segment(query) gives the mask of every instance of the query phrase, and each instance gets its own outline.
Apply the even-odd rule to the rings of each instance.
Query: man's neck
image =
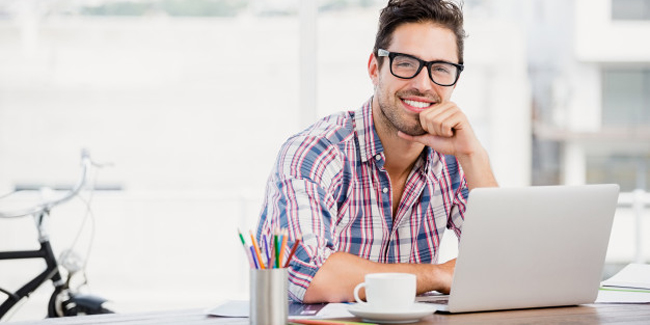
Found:
[[[409,141],[399,137],[397,134],[398,131],[386,120],[379,108],[378,104],[375,99],[372,104],[373,116],[376,131],[381,141],[384,150],[385,160],[384,167],[392,177],[400,177],[409,173],[425,146],[418,142]]]

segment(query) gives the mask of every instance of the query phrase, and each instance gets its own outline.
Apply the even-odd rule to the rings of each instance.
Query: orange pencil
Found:
[[[289,255],[288,254],[287,259],[283,267],[286,268],[288,267],[292,258],[296,251],[298,246],[299,246],[301,240],[301,236],[298,236],[298,237],[293,245]]]
[[[258,262],[259,260],[260,267],[261,269],[265,269],[265,265],[262,259],[260,250],[255,238],[251,229],[250,233],[251,239],[255,252]]]
[[[282,242],[280,248],[279,266],[280,268],[283,264],[285,253],[286,248],[287,244],[288,236],[288,232],[285,228],[283,231],[282,229]]]

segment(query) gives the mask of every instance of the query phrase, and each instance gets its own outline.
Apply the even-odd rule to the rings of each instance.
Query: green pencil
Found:
[[[239,228],[238,229],[238,233],[241,241],[250,266],[252,267],[250,268],[255,268],[255,265],[253,259],[252,261],[252,256],[250,252],[250,250]]]

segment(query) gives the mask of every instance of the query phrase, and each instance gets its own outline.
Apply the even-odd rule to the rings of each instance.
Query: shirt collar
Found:
[[[422,172],[426,174],[430,174],[432,167],[437,161],[439,158],[439,154],[429,146],[425,146],[423,156],[422,154],[420,160],[423,159],[425,160]]]
[[[372,96],[362,107],[355,112],[355,129],[358,139],[360,151],[360,157],[363,162],[365,162],[383,152],[383,147],[379,137],[376,131],[372,113]]]

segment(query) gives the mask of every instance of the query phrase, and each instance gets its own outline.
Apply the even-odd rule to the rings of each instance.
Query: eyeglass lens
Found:
[[[393,58],[391,66],[392,73],[401,78],[413,78],[418,72],[423,62],[411,57],[403,55],[397,55]],[[451,64],[441,62],[437,63],[431,64],[430,69],[430,75],[433,81],[441,85],[451,85],[455,83],[458,72],[458,68]]]

